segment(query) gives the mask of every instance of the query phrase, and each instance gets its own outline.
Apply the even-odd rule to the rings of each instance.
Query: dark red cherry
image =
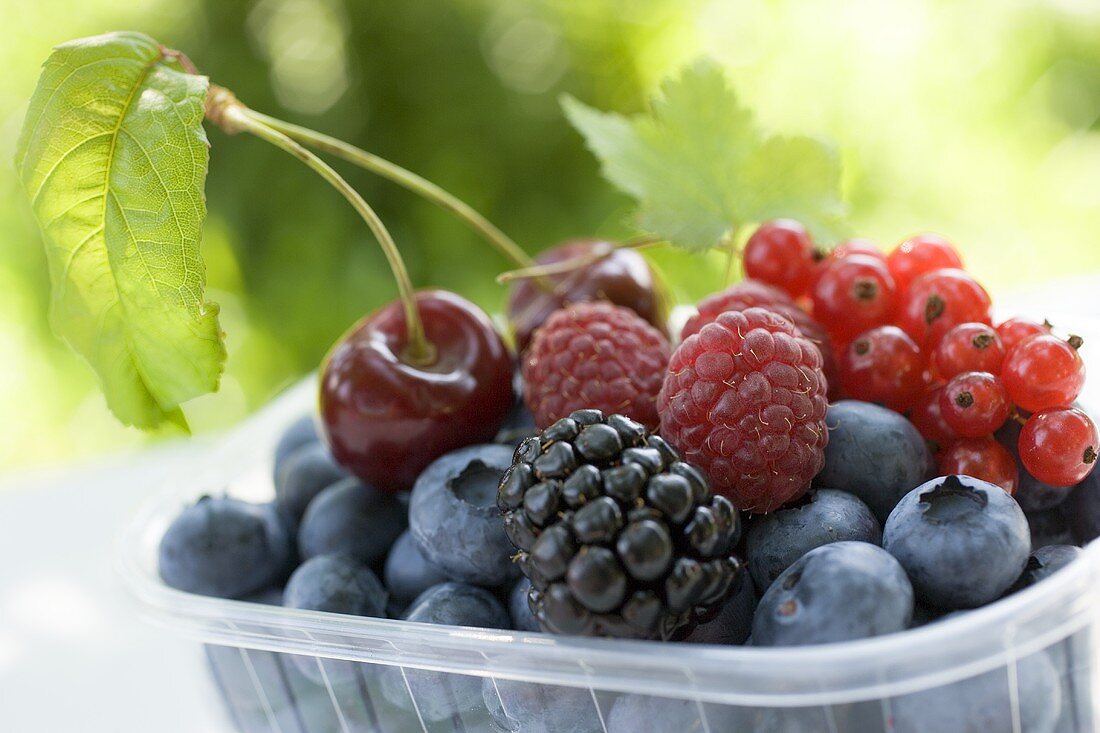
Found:
[[[533,333],[553,312],[570,303],[603,300],[632,309],[667,336],[667,295],[653,270],[642,255],[632,249],[618,248],[598,260],[565,273],[546,276],[554,285],[554,293],[548,293],[535,278],[517,280],[509,295],[506,313],[514,331],[518,350],[525,349]],[[536,257],[538,264],[551,264],[590,255],[599,248],[612,248],[610,243],[594,239],[568,241],[543,252]]]
[[[421,471],[442,454],[473,443],[490,442],[514,403],[512,380],[514,360],[488,316],[477,306],[448,290],[419,291],[416,296],[426,335],[437,353],[431,364],[414,365],[403,359],[407,338],[404,312],[400,301],[393,301],[363,318],[337,342],[323,363],[320,387],[320,410],[324,435],[337,461],[370,485],[391,493],[410,488]]]

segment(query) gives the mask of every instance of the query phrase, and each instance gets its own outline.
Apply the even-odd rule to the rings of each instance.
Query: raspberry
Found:
[[[708,620],[745,579],[740,562],[732,553],[740,534],[740,517],[726,498],[712,495],[701,472],[684,462],[664,440],[629,418],[589,409],[577,411],[520,444],[498,488],[497,504],[502,513],[505,532],[517,549],[516,562],[532,584],[527,601],[541,628],[554,633],[668,639],[688,634],[696,622]]]
[[[835,346],[824,327],[805,311],[801,309],[789,295],[780,289],[758,280],[747,279],[723,291],[710,295],[698,304],[698,313],[688,320],[681,333],[681,341],[700,331],[704,325],[713,321],[722,312],[743,310],[750,307],[762,307],[777,313],[791,321],[804,337],[815,343],[821,351],[823,362],[823,369],[828,385],[830,400],[835,401],[841,398],[841,382]]]
[[[800,334],[789,320],[767,309],[752,308],[722,313],[675,349],[658,400],[662,436],[682,452],[686,461],[706,471],[716,492],[728,497],[741,510],[768,512],[803,494],[824,464],[824,448],[828,440],[825,422],[827,401],[820,349]]]
[[[651,427],[658,425],[656,400],[668,361],[670,349],[665,336],[630,309],[602,302],[574,304],[554,313],[536,333],[523,362],[522,371],[526,386],[525,399],[539,427],[546,427],[577,409],[592,408],[623,414]]]

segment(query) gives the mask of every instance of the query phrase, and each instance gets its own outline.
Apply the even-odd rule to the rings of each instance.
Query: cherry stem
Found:
[[[582,255],[551,263],[539,264],[501,273],[496,278],[497,284],[504,284],[517,280],[536,278],[543,278],[554,275],[566,274],[593,264],[609,256],[618,249],[639,249],[662,243],[664,239],[655,235],[646,235],[616,243],[602,242],[591,251]]]
[[[410,363],[421,365],[433,363],[436,357],[435,347],[426,337],[411,280],[399,250],[386,227],[373,209],[334,169],[303,146],[257,117],[227,89],[211,84],[206,107],[206,117],[230,134],[247,132],[272,144],[299,159],[342,194],[362,218],[374,234],[386,257],[398,287],[406,318],[407,342],[403,358]]]
[[[400,166],[341,140],[307,128],[277,119],[247,108],[246,114],[253,119],[299,142],[339,157],[385,178],[421,196],[457,216],[501,254],[522,269],[536,266],[535,261],[509,237],[482,215],[463,201],[434,183]]]

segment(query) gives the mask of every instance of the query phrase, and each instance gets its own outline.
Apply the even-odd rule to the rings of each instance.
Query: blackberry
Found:
[[[507,535],[517,549],[516,562],[532,583],[527,601],[542,630],[555,633],[658,639],[683,638],[698,623],[711,619],[743,581],[742,563],[731,553],[740,538],[740,516],[726,497],[712,495],[704,474],[685,462],[667,442],[630,418],[588,410],[578,410],[518,445],[512,465],[499,482],[498,501]]]

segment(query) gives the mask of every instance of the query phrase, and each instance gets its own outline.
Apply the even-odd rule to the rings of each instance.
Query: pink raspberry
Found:
[[[805,337],[817,344],[822,353],[824,374],[827,380],[830,400],[835,401],[842,398],[839,365],[833,343],[824,326],[796,304],[794,300],[782,289],[754,279],[746,279],[725,290],[708,296],[698,304],[698,313],[688,320],[681,333],[681,340],[686,340],[688,336],[699,332],[704,325],[711,322],[722,312],[740,310],[752,307],[762,307],[780,314],[792,322]]]
[[[573,304],[557,311],[536,331],[521,368],[525,382],[525,398],[538,426],[543,428],[579,409],[592,408],[628,416],[652,429],[659,423],[656,401],[669,359],[670,347],[664,335],[630,309],[602,302]]]
[[[827,403],[821,351],[787,319],[767,308],[751,308],[741,311],[726,311],[681,343],[671,357],[668,374],[657,400],[661,419],[660,434],[682,453],[684,460],[707,472],[715,491],[729,498],[740,510],[768,512],[802,495],[824,464],[824,449],[828,439],[825,421]]]

